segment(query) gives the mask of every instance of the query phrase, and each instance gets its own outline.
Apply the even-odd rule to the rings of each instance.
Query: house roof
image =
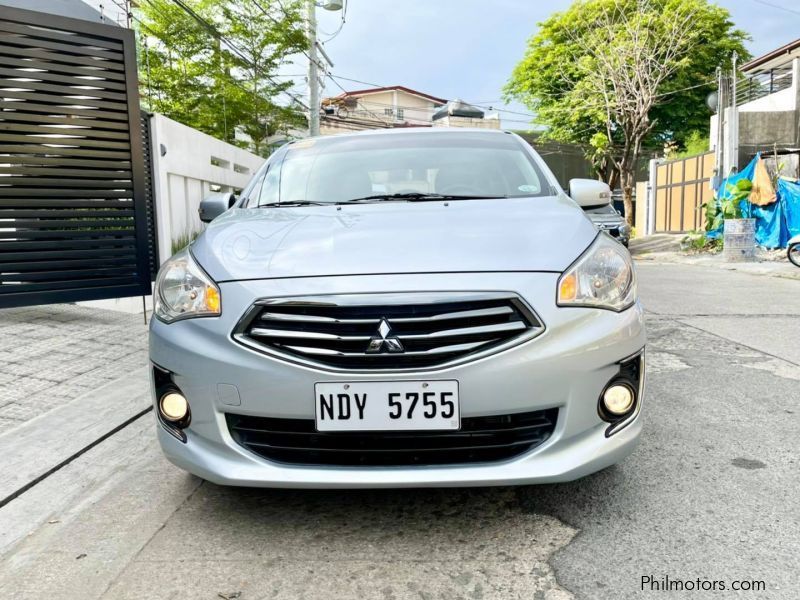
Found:
[[[763,72],[776,67],[784,65],[793,58],[800,57],[800,38],[759,57],[753,59],[748,62],[741,65],[741,70],[745,73],[758,70]]]
[[[344,92],[338,96],[338,98],[357,97],[389,91],[401,91],[430,101],[437,104],[446,104],[448,100],[440,98],[399,85],[394,86],[380,87]]]

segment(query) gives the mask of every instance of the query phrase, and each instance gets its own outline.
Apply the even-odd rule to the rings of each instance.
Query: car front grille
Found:
[[[459,431],[391,432],[350,432],[342,433],[316,432],[313,419],[282,419],[226,414],[229,431],[236,442],[259,456],[277,462],[301,465],[348,466],[397,466],[457,464],[486,462],[506,460],[522,454],[540,445],[552,435],[557,421],[558,408],[505,415],[464,418]]]
[[[272,299],[259,301],[242,320],[234,333],[234,339],[258,350],[326,367],[360,370],[427,368],[469,359],[535,336],[543,330],[543,325],[518,297],[510,294],[372,294]]]

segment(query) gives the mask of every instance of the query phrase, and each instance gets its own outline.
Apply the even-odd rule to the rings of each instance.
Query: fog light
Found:
[[[173,391],[167,393],[161,397],[159,404],[161,415],[167,420],[173,422],[178,422],[184,419],[188,412],[188,403],[186,399],[182,394]]]
[[[620,384],[614,384],[605,391],[603,397],[603,403],[605,408],[610,414],[618,416],[623,415],[629,412],[633,406],[634,400],[634,394],[630,387]]]

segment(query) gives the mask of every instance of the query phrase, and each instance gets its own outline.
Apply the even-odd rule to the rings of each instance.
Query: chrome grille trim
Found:
[[[310,315],[303,315],[283,314],[271,312],[264,312],[258,317],[262,320],[295,321],[305,322],[328,323],[356,324],[361,323],[372,323],[379,324],[380,318],[364,319],[340,319],[322,316]],[[512,307],[499,307],[490,309],[481,309],[469,311],[462,311],[450,313],[445,313],[429,317],[394,318],[393,322],[402,322],[406,323],[433,320],[451,320],[459,318],[465,318],[509,314],[513,313]]]
[[[440,369],[476,359],[508,348],[533,338],[544,332],[544,325],[531,308],[514,292],[411,292],[288,297],[259,299],[240,320],[233,332],[233,339],[250,348],[282,359],[325,370],[371,372]],[[403,352],[381,350],[381,340],[400,341]]]
[[[527,325],[521,321],[513,321],[515,322],[504,323],[493,325],[470,327],[438,331],[427,334],[410,334],[402,336],[404,340],[436,339],[466,335],[477,335],[487,333],[502,333],[527,329]]]
[[[407,356],[427,356],[452,353],[453,352],[466,351],[471,350],[485,344],[485,340],[471,343],[437,347],[430,350],[404,352],[403,354]],[[361,357],[366,355],[359,352],[351,353],[319,348],[291,346],[284,346],[294,351],[317,355],[328,356],[355,357]],[[378,358],[396,359],[398,355],[386,353],[374,355],[374,358]]]
[[[274,337],[325,340],[354,341],[368,341],[373,337],[369,335],[363,336],[351,335],[353,336],[332,334],[326,333],[286,330],[274,329],[269,329],[257,327],[252,327],[249,332],[249,335],[259,338],[263,337],[266,338]]]

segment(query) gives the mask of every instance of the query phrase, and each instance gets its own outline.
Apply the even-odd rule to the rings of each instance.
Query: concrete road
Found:
[[[324,598],[524,599],[679,597],[800,598],[800,463],[800,282],[694,266],[641,264],[641,296],[648,312],[650,335],[646,427],[640,449],[620,465],[570,484],[518,488],[333,492],[226,489],[191,478],[165,462],[154,443],[152,413],[136,419],[38,480],[0,509],[0,589],[6,598],[189,598],[193,599]],[[667,594],[641,589],[641,578],[723,582],[725,591]],[[763,591],[731,592],[733,581],[764,581]]]

